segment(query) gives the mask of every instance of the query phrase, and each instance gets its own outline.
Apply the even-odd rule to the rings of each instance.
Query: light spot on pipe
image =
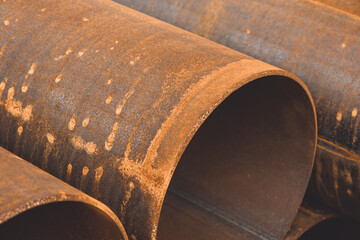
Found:
[[[342,113],[340,112],[338,112],[336,116],[336,119],[339,123],[341,121],[342,117]]]
[[[99,182],[103,174],[103,167],[99,166],[101,167],[96,168],[95,173],[95,181]]]
[[[85,176],[88,174],[89,170],[90,169],[86,166],[84,167],[83,167],[82,171],[82,175]]]
[[[47,140],[52,144],[54,143],[55,139],[55,138],[52,134],[48,133],[46,135]]]
[[[65,53],[65,55],[61,55],[53,60],[57,61],[63,59],[63,58],[72,53],[72,49],[70,48],[68,48]]]
[[[85,118],[82,123],[82,126],[85,127],[89,124],[90,118]]]
[[[351,117],[356,117],[358,113],[357,107],[356,109],[355,107],[352,111],[351,115],[353,116]]]
[[[72,173],[72,165],[69,163],[67,166],[67,174],[69,177]]]
[[[112,100],[112,96],[108,96],[106,100],[105,101],[106,104],[109,104]]]
[[[114,124],[111,132],[107,139],[107,141],[105,143],[105,149],[109,151],[112,149],[115,139],[115,136],[120,124],[118,123],[120,122],[115,122],[115,124]]]
[[[88,154],[92,154],[96,153],[97,149],[97,145],[95,143],[91,142],[85,142],[84,139],[83,140],[81,136],[76,136],[72,138],[71,141],[72,144],[75,148],[85,150]]]
[[[25,93],[27,92],[28,88],[28,86],[24,85],[23,85],[21,89],[22,92]]]
[[[82,17],[82,21],[87,22],[90,20],[86,17]]]
[[[130,65],[134,65],[136,63],[134,61],[130,61]]]
[[[116,39],[115,44],[118,44],[120,42],[117,40]]]
[[[72,166],[70,163],[67,165],[66,178],[66,182],[70,182],[72,171]]]
[[[74,130],[74,129],[76,125],[76,121],[74,117],[71,117],[68,123],[68,128],[70,131]]]
[[[246,35],[247,33],[248,35],[252,33],[251,32],[248,28],[246,31]]]
[[[0,100],[1,98],[1,96],[3,92],[5,89],[6,85],[6,81],[2,81],[0,84]],[[0,101],[1,104],[1,100]]]
[[[101,51],[99,50],[94,51],[97,53]]]
[[[23,131],[23,127],[21,126],[19,126],[17,130],[19,136],[21,136],[21,135]]]
[[[84,56],[82,55],[85,53],[85,49],[84,51],[79,51],[77,54],[78,57]]]
[[[114,47],[111,47],[110,49],[111,51],[114,50]]]
[[[346,43],[342,43],[341,46],[343,48],[347,47],[346,46]]]
[[[5,20],[4,23],[5,26],[9,25],[9,21],[7,20]]]
[[[44,12],[46,11],[46,8],[43,8],[39,11]]]
[[[36,70],[37,64],[38,63],[32,63],[32,64],[27,74],[30,75],[34,74]]]
[[[124,106],[127,101],[131,96],[134,93],[135,89],[136,88],[131,88],[127,93],[124,98],[119,104],[116,109],[116,113],[118,116],[121,112]]]
[[[59,83],[61,80],[62,74],[61,74],[57,75],[57,77],[55,79],[55,83]]]
[[[113,79],[109,78],[111,79],[108,79],[107,84],[108,85],[110,85],[112,83]]]
[[[32,110],[33,106],[32,105],[28,105],[23,109],[22,114],[22,119],[25,121],[29,121],[31,119],[32,115]]]

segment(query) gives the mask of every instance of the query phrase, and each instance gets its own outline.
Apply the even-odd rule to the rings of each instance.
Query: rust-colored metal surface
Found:
[[[163,200],[172,202],[171,193],[195,205],[207,215],[232,225],[239,239],[281,239],[287,231],[303,197],[311,171],[316,143],[316,122],[313,102],[304,84],[292,74],[212,42],[110,1],[103,0],[25,1],[17,0],[0,2],[0,49],[0,145],[103,202],[119,216],[130,239],[154,239],[170,222],[162,221],[169,209],[162,206]],[[184,229],[178,229],[173,233],[174,237]],[[170,194],[166,194],[171,179]],[[216,228],[216,225],[208,225],[207,229]]]
[[[360,14],[360,1],[358,0],[314,0],[321,3],[326,4],[329,6],[330,6],[334,7],[343,11],[350,12],[348,13],[354,14],[359,16]]]
[[[128,239],[120,221],[112,211],[103,204],[68,185],[4,149],[0,147],[0,238],[4,240],[34,239],[60,239],[91,239],[95,240],[100,239],[106,240],[115,239]]]
[[[325,221],[340,217],[336,213],[314,202],[304,201],[300,207],[298,212],[293,222],[289,231],[285,236],[284,240],[297,240],[308,231],[312,228],[321,223]],[[324,234],[322,237],[321,234],[319,239],[326,239]],[[306,238],[302,238],[302,240],[311,240]]]
[[[313,95],[318,117],[318,126],[320,139],[318,149],[316,171],[323,176],[313,178],[313,186],[318,186],[315,190],[320,199],[332,202],[331,206],[356,217],[360,219],[360,190],[359,177],[360,129],[360,63],[360,17],[351,13],[357,13],[360,1],[341,1],[323,0],[327,5],[315,1],[299,0],[262,0],[258,1],[246,0],[130,0],[115,0],[118,2],[222,44],[294,73],[305,81]],[[326,147],[327,142],[336,149],[343,149],[347,152],[351,152],[354,160],[343,164],[351,166],[351,173],[345,174],[339,174],[330,166],[337,165],[337,159],[343,150],[333,151]],[[337,194],[329,194],[333,188],[351,180],[351,194],[347,189],[337,190]],[[344,210],[343,204],[347,205]],[[329,7],[331,5],[339,8]],[[319,166],[324,163],[324,167]],[[350,188],[348,183],[346,188]]]
[[[289,231],[283,240],[316,240],[320,239],[335,240],[343,239],[350,240],[357,240],[360,234],[359,223],[343,217],[339,215],[332,210],[327,208],[320,204],[312,200],[306,199],[302,204],[293,222]]]

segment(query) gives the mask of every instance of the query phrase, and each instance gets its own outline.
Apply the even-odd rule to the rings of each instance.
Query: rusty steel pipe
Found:
[[[257,1],[245,0],[114,0],[120,3],[145,13],[239,51],[294,73],[305,81],[313,95],[318,117],[319,140],[317,151],[315,173],[311,186],[314,195],[324,203],[349,215],[360,219],[360,162],[359,158],[360,150],[360,83],[359,79],[360,73],[360,18],[357,14],[360,7],[360,1],[318,0],[328,5],[316,1],[300,0],[263,0]]]
[[[120,221],[112,211],[103,204],[43,171],[13,154],[0,147],[0,237],[2,240],[31,239],[50,239],[54,240],[59,239],[88,239],[99,240],[120,239],[124,240],[128,239]]]
[[[360,230],[357,222],[351,220],[343,217],[338,214],[332,210],[327,208],[320,204],[312,200],[306,199],[302,204],[290,228],[289,232],[285,236],[284,240],[316,240],[320,239],[335,240],[343,239],[350,240],[354,240],[358,239],[360,234]]]
[[[130,239],[154,239],[168,228],[166,219],[173,209],[168,206],[177,201],[193,206],[210,224],[206,229],[215,229],[217,223],[222,222],[231,229],[223,227],[223,237],[235,231],[237,237],[248,239],[281,239],[287,231],[303,197],[311,171],[316,143],[316,121],[313,102],[305,85],[292,74],[107,0],[24,1],[23,0],[0,2],[1,29],[0,34],[1,57],[0,66],[0,145],[107,204],[120,218]],[[172,233],[176,235],[184,230],[184,225]],[[171,186],[168,194],[167,189],[171,179]],[[161,208],[166,194],[165,207]],[[177,209],[184,212],[186,208]]]

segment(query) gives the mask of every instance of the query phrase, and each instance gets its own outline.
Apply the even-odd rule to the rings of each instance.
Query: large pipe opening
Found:
[[[113,219],[96,207],[80,202],[64,201],[66,202],[57,202],[39,206],[24,212],[0,225],[0,235],[2,240],[50,240],[76,240],[82,239],[93,240],[115,240],[124,239],[121,231]]]
[[[278,238],[284,235],[301,202],[310,174],[314,154],[316,134],[316,124],[313,107],[308,95],[297,82],[281,76],[272,76],[258,79],[245,85],[233,93],[215,109],[198,130],[183,154],[175,171],[165,198],[159,222],[158,239],[163,240],[194,239],[198,240],[213,239],[253,239],[254,235],[268,236]]]
[[[356,221],[348,219],[340,218],[334,218],[322,222],[318,224],[311,228],[302,235],[298,240],[317,240],[321,239],[332,240],[358,240],[360,235],[360,223]]]

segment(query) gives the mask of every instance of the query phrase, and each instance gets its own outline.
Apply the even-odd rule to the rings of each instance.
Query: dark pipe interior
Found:
[[[349,219],[336,218],[324,221],[316,225],[303,234],[298,240],[319,240],[323,239],[330,240],[358,240],[360,237],[360,223]]]
[[[295,82],[281,76],[263,77],[247,84],[232,94],[220,105],[214,111],[199,129],[184,152],[175,172],[165,199],[159,223],[158,240],[197,239],[255,239],[251,232],[267,237],[280,238],[286,231],[302,199],[313,159],[315,139],[315,123],[312,105],[305,91]]]
[[[84,203],[76,202],[57,202],[40,206],[29,210],[9,220],[3,224],[0,224],[0,239],[5,240],[79,240],[115,240],[124,239],[120,230],[111,218],[103,212],[92,206]]]

